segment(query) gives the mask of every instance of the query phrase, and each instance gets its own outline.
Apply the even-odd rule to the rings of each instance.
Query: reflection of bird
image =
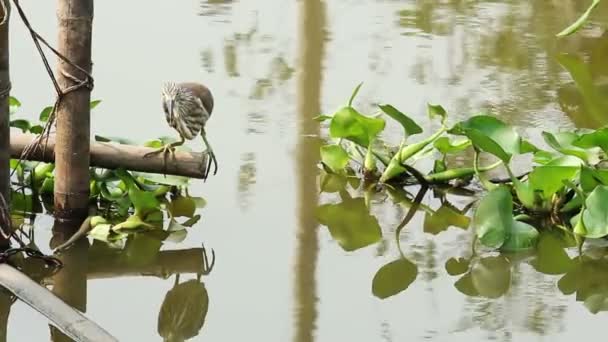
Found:
[[[206,179],[210,171],[210,168],[213,163],[215,169],[214,174],[217,172],[218,164],[212,149],[206,137],[205,125],[211,115],[214,104],[213,96],[207,87],[201,84],[192,82],[178,83],[168,82],[163,85],[162,92],[162,104],[168,124],[178,132],[180,136],[180,141],[175,142],[168,144],[157,150],[147,154],[148,155],[162,152],[166,161],[166,155],[168,152],[173,153],[175,147],[184,144],[185,139],[192,140],[200,133],[205,143],[207,149],[208,159],[207,167],[203,178]]]

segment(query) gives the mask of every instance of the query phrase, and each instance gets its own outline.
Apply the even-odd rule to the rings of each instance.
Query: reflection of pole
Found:
[[[311,119],[320,112],[321,82],[322,69],[321,64],[323,53],[325,20],[324,3],[320,0],[301,0],[298,36],[300,45],[299,58],[299,75],[297,81],[298,92],[299,138],[297,146],[298,200],[299,206],[298,210],[299,228],[297,234],[297,250],[295,268],[295,301],[296,323],[294,340],[300,342],[313,341],[313,330],[317,314],[315,305],[316,301],[316,293],[315,272],[318,248],[317,225],[314,212],[318,202],[316,184],[317,165],[319,158],[319,145],[316,140],[305,135],[319,135],[319,124]]]
[[[3,196],[9,203],[9,191],[10,187],[9,170],[9,148],[10,144],[9,137],[9,97],[10,87],[9,64],[9,26],[10,0],[0,0],[2,3],[0,6],[0,196]],[[7,247],[8,242],[0,237],[4,241],[0,241],[0,247]]]
[[[8,321],[12,304],[11,294],[3,289],[0,292],[0,342],[7,342]]]
[[[53,284],[52,292],[66,303],[82,312],[86,312],[87,292],[87,283],[88,253],[89,243],[87,239],[80,239],[74,243],[71,247],[63,252],[58,258],[63,262],[63,267],[53,278]],[[56,220],[53,229],[53,243],[62,243],[68,239],[78,227],[79,223],[69,222],[63,222]],[[72,340],[50,324],[52,341],[72,341]]]

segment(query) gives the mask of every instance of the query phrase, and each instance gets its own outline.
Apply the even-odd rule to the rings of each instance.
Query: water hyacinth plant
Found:
[[[321,205],[317,213],[320,222],[328,227],[332,235],[346,251],[366,246],[380,239],[381,235],[377,220],[365,209],[369,202],[364,198],[353,198],[345,189],[348,184],[355,188],[364,183],[364,189],[382,189],[392,196],[408,186],[416,185],[423,189],[471,190],[470,184],[481,187],[482,191],[473,205],[475,209],[471,219],[463,215],[467,212],[454,213],[451,209],[446,215],[452,221],[448,224],[466,228],[471,222],[479,242],[488,248],[510,252],[535,248],[540,233],[547,230],[556,230],[574,237],[580,245],[586,240],[608,237],[608,170],[603,167],[608,149],[608,127],[580,132],[543,132],[542,136],[548,148],[541,149],[520,136],[515,128],[492,116],[484,114],[473,115],[465,120],[448,125],[448,113],[441,105],[427,104],[427,114],[431,120],[437,120],[439,128],[427,135],[415,120],[390,104],[377,105],[378,112],[373,115],[363,114],[352,105],[360,86],[355,89],[348,102],[331,115],[320,115],[315,119],[328,124],[329,141],[320,149],[322,170],[321,189],[325,192],[339,192],[342,203]],[[386,116],[403,127],[401,140],[384,144],[382,134],[387,124]],[[522,175],[514,175],[511,163],[514,157],[527,154],[532,157],[533,165]],[[423,170],[413,164],[419,158],[433,158],[432,168]],[[504,179],[490,179],[486,171],[502,168],[508,177]],[[442,221],[436,215],[443,209],[422,208],[439,225]],[[467,160],[466,155],[473,155],[471,165],[452,165],[451,160]],[[481,165],[481,156],[496,159],[488,165]],[[352,209],[358,206],[361,210],[355,216]]]
[[[206,205],[205,199],[198,197],[193,197],[188,194],[189,178],[185,177],[127,171],[123,169],[112,170],[90,167],[90,216],[85,223],[90,226],[86,229],[89,236],[117,247],[122,247],[131,235],[146,232],[156,237],[159,243],[163,241],[180,242],[186,237],[187,229],[199,221],[201,217],[198,211]],[[10,165],[13,176],[13,187],[11,197],[12,215],[17,227],[23,226],[25,219],[33,214],[45,212],[53,213],[54,163],[12,160]],[[24,119],[12,119],[9,126],[20,129],[24,133],[40,134],[53,108],[47,107],[41,111],[37,122],[33,123]],[[144,142],[144,146],[155,148],[167,143],[170,139],[162,137]],[[131,144],[137,144],[127,139],[96,136],[97,141]],[[10,97],[11,116],[17,113],[22,104],[16,98]],[[91,102],[91,109],[95,108],[101,101],[97,100]]]

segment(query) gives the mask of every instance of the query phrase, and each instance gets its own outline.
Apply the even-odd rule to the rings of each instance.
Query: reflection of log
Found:
[[[150,276],[166,278],[174,274],[198,273],[202,273],[204,268],[203,259],[203,248],[193,248],[185,250],[172,250],[159,252],[156,259],[153,263],[141,265],[130,263],[126,260],[124,254],[120,253],[105,255],[95,255],[89,254],[88,263],[87,279],[97,279],[136,276]],[[53,283],[53,279],[45,279],[44,284],[49,285]]]
[[[50,320],[67,335],[73,339],[79,341],[118,341],[102,328],[78,311],[74,309],[53,294],[46,288],[41,286],[22,273],[7,264],[0,264],[0,284],[13,293],[25,303],[33,308],[42,314]]]
[[[90,160],[91,166],[113,169],[121,167],[130,170],[143,172],[160,173],[164,173],[164,165],[162,154],[157,154],[143,159],[144,154],[155,150],[147,147],[120,144],[96,142],[91,142],[90,151]],[[202,178],[206,167],[206,156],[200,153],[194,153],[179,151],[175,151],[175,160],[168,156],[166,174],[183,176],[195,178]],[[18,159],[25,147],[33,140],[34,136],[27,134],[11,134],[11,156]],[[50,136],[45,155],[42,148],[36,150],[28,159],[37,161],[52,162],[54,161],[53,151],[55,146],[55,140],[53,136]]]
[[[154,263],[142,265],[136,265],[125,262],[124,255],[120,254],[109,256],[105,258],[92,258],[89,262],[88,275],[88,279],[109,278],[131,276],[153,276],[165,278],[178,273],[199,273],[203,271],[203,248],[191,248],[193,249],[160,251]]]

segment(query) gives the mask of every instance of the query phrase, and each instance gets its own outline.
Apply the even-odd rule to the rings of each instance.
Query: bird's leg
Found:
[[[167,154],[171,154],[174,160],[174,155],[175,147],[183,145],[185,141],[184,137],[180,135],[180,141],[172,142],[173,143],[166,144],[162,147],[154,151],[148,153],[144,155],[144,158],[146,158],[159,153],[163,153],[164,168],[164,172],[166,175],[167,165]]]
[[[201,131],[201,135],[205,143],[207,149],[206,149],[205,153],[207,153],[208,157],[207,168],[206,166],[205,173],[202,179],[206,180],[209,174],[212,163],[215,169],[213,174],[215,175],[216,174],[218,169],[218,165],[217,160],[211,146],[208,141],[206,137],[206,132],[203,127],[203,130]]]

